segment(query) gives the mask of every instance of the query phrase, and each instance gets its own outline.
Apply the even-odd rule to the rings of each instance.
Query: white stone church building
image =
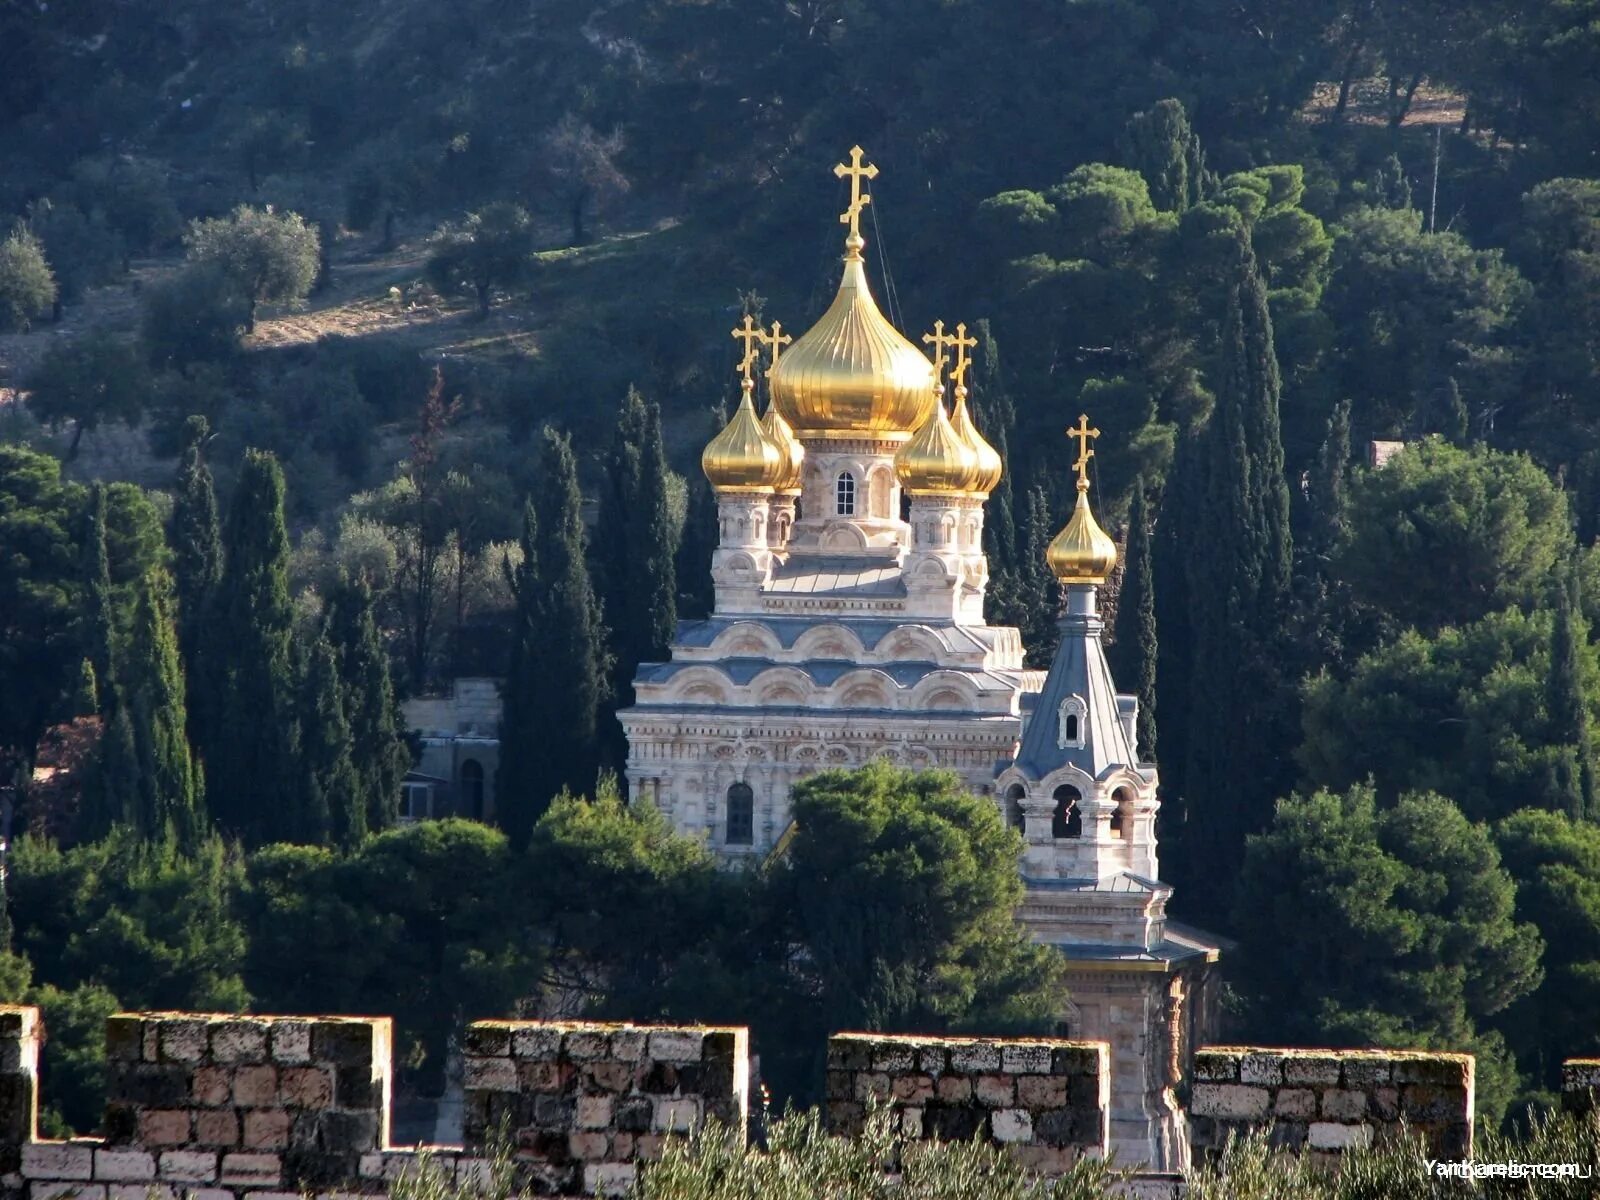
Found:
[[[1178,1170],[1189,1158],[1175,1089],[1210,1020],[1218,946],[1203,934],[1165,919],[1171,886],[1160,882],[1155,829],[1159,801],[1156,766],[1138,761],[1134,734],[1137,700],[1117,692],[1104,655],[1095,596],[1116,562],[1116,547],[1091,515],[1086,468],[1095,432],[1079,421],[1078,506],[1047,555],[1064,592],[1061,645],[1048,673],[1026,670],[1019,630],[984,622],[983,504],[1002,476],[1002,461],[976,430],[966,407],[966,328],[925,335],[932,359],[900,334],[878,309],[868,285],[859,223],[864,181],[876,175],[856,151],[838,173],[852,181],[842,277],[835,299],[816,324],[796,339],[745,322],[742,403],[701,460],[717,496],[721,539],[713,561],[715,604],[710,618],[681,623],[668,662],[642,665],[635,680],[636,704],[619,714],[629,740],[629,794],[651,800],[680,831],[695,834],[727,860],[768,855],[790,829],[790,789],[810,772],[883,758],[905,766],[950,768],[1024,833],[1022,920],[1037,941],[1059,947],[1069,966],[1061,1024],[1071,1036],[1110,1041],[1114,1066],[1112,1140],[1119,1161]],[[753,398],[758,343],[767,349],[770,402],[758,417]],[[954,403],[945,408],[947,365]]]

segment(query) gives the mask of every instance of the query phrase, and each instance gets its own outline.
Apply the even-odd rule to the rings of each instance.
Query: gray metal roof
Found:
[[[858,558],[810,556],[796,556],[776,566],[770,581],[763,590],[765,594],[799,594],[848,598],[871,597],[904,597],[906,592],[901,569],[896,561],[864,561]]]
[[[863,663],[846,660],[807,660],[795,662],[777,662],[771,659],[750,657],[721,659],[711,662],[689,660],[664,663],[642,664],[635,678],[636,683],[663,683],[683,671],[712,669],[722,673],[738,686],[747,684],[766,671],[778,668],[799,671],[820,686],[829,686],[847,674],[860,671],[882,672],[902,688],[911,687],[931,673],[954,673],[971,679],[981,687],[986,681],[998,689],[1014,689],[1016,685],[1015,672],[998,672],[954,666],[943,666],[929,661],[881,663]]]

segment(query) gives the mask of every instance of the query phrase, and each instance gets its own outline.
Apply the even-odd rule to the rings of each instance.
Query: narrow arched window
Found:
[[[1065,736],[1069,742],[1075,742],[1079,740],[1079,718],[1077,714],[1073,713],[1069,713],[1066,717],[1065,722]]]
[[[1025,816],[1021,803],[1026,793],[1022,785],[1014,784],[1007,789],[1006,798],[1006,814],[1008,822],[1019,832],[1025,832]]]
[[[1116,802],[1116,807],[1110,819],[1110,830],[1113,836],[1120,837],[1131,836],[1133,817],[1134,796],[1129,789],[1122,787],[1114,791],[1113,798]]]
[[[1077,789],[1066,784],[1054,790],[1053,797],[1055,803],[1052,818],[1052,837],[1070,839],[1082,837],[1082,818],[1079,806],[1081,796]]]
[[[725,843],[729,845],[753,845],[753,790],[748,784],[740,782],[732,785],[728,790],[725,835]]]
[[[844,516],[854,516],[856,509],[856,481],[854,475],[848,471],[844,471],[837,477],[836,486],[836,507],[837,515]]]
[[[482,820],[484,816],[484,769],[478,761],[469,759],[461,764],[459,775],[460,791],[460,800],[459,815],[470,817],[475,820]]]

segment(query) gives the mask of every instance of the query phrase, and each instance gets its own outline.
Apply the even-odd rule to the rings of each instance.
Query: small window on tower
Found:
[[[727,845],[753,845],[753,790],[748,784],[741,782],[733,785],[728,789],[725,839]]]
[[[837,515],[844,516],[854,516],[856,509],[856,481],[851,471],[841,472],[837,479],[836,492],[836,502]]]
[[[1085,731],[1086,705],[1078,695],[1068,697],[1061,702],[1058,713],[1058,746],[1063,749],[1084,747]]]

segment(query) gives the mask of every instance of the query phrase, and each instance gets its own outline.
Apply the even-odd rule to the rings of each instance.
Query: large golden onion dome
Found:
[[[931,415],[896,454],[894,462],[897,477],[910,495],[965,495],[973,490],[979,466],[975,451],[959,434],[953,426],[938,395],[930,391]]]
[[[967,391],[964,385],[958,384],[955,390],[955,410],[951,419],[952,427],[974,452],[977,463],[972,491],[987,495],[999,484],[1003,474],[1003,465],[1000,455],[982,436],[971,419],[966,401]]]
[[[1099,435],[1099,431],[1089,429],[1086,416],[1081,416],[1079,427],[1067,432],[1080,441],[1080,453],[1074,466],[1078,473],[1076,505],[1069,521],[1047,547],[1045,556],[1050,569],[1061,584],[1104,584],[1117,562],[1117,549],[1114,541],[1100,527],[1093,516],[1088,499],[1087,463],[1094,453],[1089,447],[1088,442]]]
[[[794,432],[775,404],[769,400],[766,412],[761,422],[763,431],[769,440],[779,448],[782,459],[782,468],[780,476],[774,485],[776,492],[795,496],[801,491],[804,451]]]
[[[783,451],[766,434],[755,412],[752,399],[753,381],[746,377],[740,404],[728,423],[705,448],[702,455],[702,468],[715,491],[771,491],[784,474],[785,461]]]

